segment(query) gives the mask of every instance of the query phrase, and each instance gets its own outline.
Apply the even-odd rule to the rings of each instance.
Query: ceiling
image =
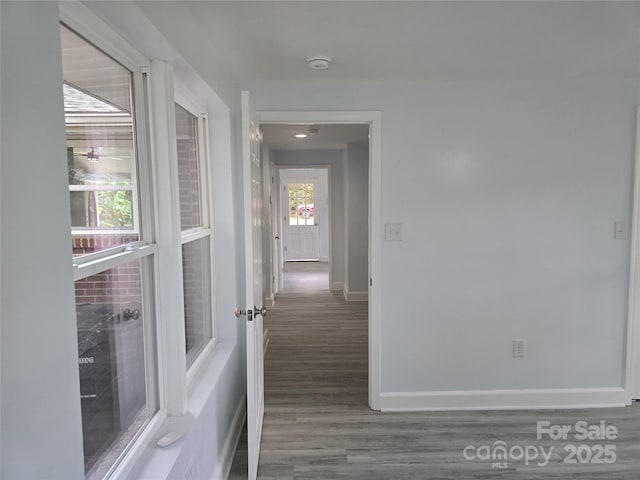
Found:
[[[145,0],[135,2],[164,35],[179,48],[187,60],[213,62],[238,82],[250,80],[267,81],[304,81],[321,79],[331,81],[377,80],[381,81],[566,79],[638,78],[640,47],[640,2],[606,1],[401,1],[165,1]],[[313,71],[307,67],[306,57],[322,53],[333,58],[329,71]]]
[[[274,150],[291,150],[324,149],[342,148],[348,143],[368,140],[369,129],[369,125],[341,125],[337,124],[327,125],[287,125],[263,124],[261,126],[263,137],[263,141],[267,144]],[[295,134],[304,133],[309,135],[305,138],[296,138]],[[317,133],[313,134],[309,132],[309,128],[317,127]]]

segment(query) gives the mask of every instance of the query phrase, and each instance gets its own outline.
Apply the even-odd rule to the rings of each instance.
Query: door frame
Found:
[[[257,111],[257,117],[260,124],[288,124],[292,123],[307,124],[368,124],[370,128],[369,133],[369,206],[368,210],[369,222],[368,241],[369,245],[368,254],[369,273],[368,302],[368,389],[369,407],[374,410],[380,410],[381,399],[380,380],[380,311],[379,292],[381,277],[380,253],[381,247],[381,157],[382,135],[382,113],[378,111],[338,111],[330,112],[308,111],[304,112],[286,111]]]
[[[274,196],[274,212],[272,216],[272,224],[275,230],[279,231],[280,242],[272,241],[272,249],[273,253],[275,282],[274,295],[284,288],[283,270],[285,261],[284,256],[284,225],[282,212],[283,208],[282,189],[283,185],[281,175],[282,171],[289,170],[325,170],[327,177],[328,215],[327,214],[328,230],[328,248],[329,288],[331,290],[333,274],[332,265],[333,234],[332,217],[332,165],[328,164],[296,165],[274,165],[271,171],[275,172],[275,189],[279,194]]]
[[[636,136],[633,193],[633,205],[631,221],[631,230],[630,271],[629,283],[628,306],[624,384],[625,392],[628,396],[629,402],[633,399],[640,399],[640,107],[636,108]]]

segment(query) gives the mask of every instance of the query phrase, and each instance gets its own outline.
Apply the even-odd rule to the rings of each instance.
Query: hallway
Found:
[[[329,270],[328,263],[324,262],[285,262],[283,269],[283,292],[280,293],[278,298],[287,293],[313,293],[325,291],[329,290]]]
[[[640,478],[640,404],[627,408],[580,410],[483,411],[377,413],[367,407],[367,305],[363,303],[346,303],[340,293],[319,289],[301,270],[319,273],[319,264],[287,264],[284,278],[289,290],[280,293],[266,320],[270,341],[265,357],[265,414],[258,475],[259,480],[398,479],[497,479],[510,480],[575,479],[600,480],[604,478],[631,480]],[[570,435],[567,442],[536,438],[537,421],[549,421],[553,425],[574,425],[580,420],[596,426],[603,419],[618,429],[616,440],[577,442]],[[540,466],[541,456],[534,461],[508,459],[498,468],[492,460],[466,459],[463,453],[466,447],[491,446],[500,440],[511,446],[544,448],[551,455],[548,464]],[[565,464],[566,446],[570,443],[592,445],[606,443],[614,445],[617,458],[614,463]],[[241,440],[230,478],[234,480],[246,479],[246,436]]]

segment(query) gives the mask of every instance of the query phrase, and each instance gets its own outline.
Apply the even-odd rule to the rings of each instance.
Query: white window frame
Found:
[[[148,119],[151,62],[117,34],[84,5],[77,1],[66,1],[59,4],[60,22],[117,61],[132,73],[134,121],[134,140],[137,170],[132,173],[133,193],[137,198],[138,212],[133,214],[143,220],[136,230],[140,234],[141,241],[73,258],[74,281],[84,278],[120,265],[139,260],[147,265],[143,267],[143,306],[145,313],[144,335],[145,341],[145,370],[148,408],[153,411],[104,478],[124,478],[130,474],[137,461],[142,458],[148,446],[158,434],[167,415],[167,407],[164,365],[161,361],[162,335],[157,300],[159,287],[158,278],[158,248],[156,244],[155,206],[153,200],[153,173],[149,154],[151,145],[148,138],[151,131]]]
[[[218,338],[215,311],[215,284],[214,246],[212,209],[210,204],[212,196],[211,161],[209,135],[208,113],[206,107],[189,93],[187,89],[176,78],[175,93],[175,103],[197,118],[198,166],[201,226],[182,231],[179,221],[177,227],[180,232],[181,242],[181,247],[188,243],[205,238],[209,238],[209,303],[211,337],[196,354],[191,363],[187,365],[187,385],[190,386],[214,351]],[[176,153],[176,171],[177,169],[177,151]]]

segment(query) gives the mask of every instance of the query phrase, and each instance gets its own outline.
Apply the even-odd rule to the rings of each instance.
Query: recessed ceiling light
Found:
[[[307,136],[307,134],[301,133],[300,134],[296,134],[295,137],[298,138],[306,138]]]

